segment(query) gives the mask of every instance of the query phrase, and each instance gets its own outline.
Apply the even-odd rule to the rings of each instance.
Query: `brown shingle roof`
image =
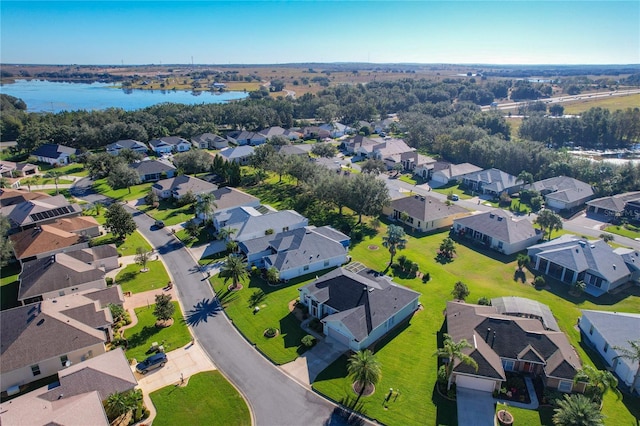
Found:
[[[29,229],[10,236],[14,250],[15,255],[17,259],[27,258],[41,254],[63,249],[83,242],[83,237],[77,234],[61,229],[53,224],[49,225],[44,225]]]
[[[51,198],[48,194],[37,192],[29,192],[20,190],[5,188],[0,190],[0,206],[3,207],[18,204],[25,201],[34,200],[45,198]]]

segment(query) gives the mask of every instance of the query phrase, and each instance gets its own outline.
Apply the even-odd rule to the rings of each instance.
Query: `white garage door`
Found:
[[[331,337],[340,343],[348,347],[350,342],[350,338],[344,335],[338,331],[334,329],[328,327],[327,332],[329,337]]]
[[[460,375],[456,375],[456,383],[457,387],[462,387],[477,390],[485,391],[489,392],[493,392],[495,383],[494,381],[480,378]]]

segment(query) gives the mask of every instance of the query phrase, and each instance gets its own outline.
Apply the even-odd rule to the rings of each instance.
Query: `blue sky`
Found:
[[[251,64],[301,62],[376,62],[523,64],[609,64],[640,63],[640,1],[344,1],[194,1],[95,2],[91,1],[19,1],[1,0],[0,5],[0,61],[4,63],[75,64],[183,64],[193,62],[201,64]]]

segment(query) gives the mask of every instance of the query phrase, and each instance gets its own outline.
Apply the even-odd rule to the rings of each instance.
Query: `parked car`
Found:
[[[161,220],[156,220],[155,222],[155,226],[159,229],[164,228],[165,225],[163,221]]]
[[[136,365],[136,370],[138,373],[145,374],[150,370],[162,367],[167,363],[167,357],[165,353],[160,352],[150,356],[141,362]]]
[[[451,200],[456,201],[460,200],[459,199],[459,195],[458,194],[454,194],[451,196]]]

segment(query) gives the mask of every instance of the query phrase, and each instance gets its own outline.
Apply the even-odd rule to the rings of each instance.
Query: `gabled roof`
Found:
[[[516,177],[500,170],[495,168],[484,170],[484,171],[468,173],[460,177],[473,182],[482,183],[482,188],[498,193],[518,185],[519,184]]]
[[[361,135],[357,135],[352,138],[344,142],[347,145],[353,147],[354,150],[362,147],[366,147],[370,150],[375,146],[380,144],[381,142],[366,137]]]
[[[640,191],[636,191],[634,192],[629,192],[621,194],[617,194],[612,196],[604,197],[591,200],[586,203],[589,206],[597,207],[597,208],[616,212],[621,213],[624,209],[628,201],[640,200]]]
[[[315,300],[334,309],[339,312],[327,316],[321,321],[326,322],[338,321],[342,323],[351,333],[357,341],[362,342],[369,334],[373,330],[385,322],[405,307],[418,299],[420,293],[394,283],[388,277],[378,276],[372,271],[364,272],[360,274],[350,272],[343,268],[338,268],[303,286]]]
[[[270,138],[276,136],[284,136],[289,134],[290,132],[287,130],[281,127],[277,126],[275,126],[265,129],[264,129],[258,132],[261,135],[267,138]]]
[[[611,312],[592,310],[582,310],[582,316],[588,320],[606,341],[611,346],[624,347],[632,350],[628,342],[638,339],[640,327],[640,314],[621,312]]]
[[[77,259],[85,263],[92,263],[97,262],[102,259],[113,257],[118,257],[118,253],[116,248],[114,244],[103,244],[103,245],[73,250],[64,253],[73,258]]]
[[[22,190],[13,189],[7,188],[2,188],[0,191],[0,207],[6,207],[11,205],[15,205],[26,201],[35,200],[45,198],[51,198],[49,194],[37,192],[29,192]]]
[[[482,171],[483,169],[470,163],[452,164],[448,163],[448,164],[435,163],[437,164],[433,167],[435,171],[443,174],[450,179],[461,177],[468,174]]]
[[[534,255],[552,262],[556,264],[577,272],[587,271],[591,274],[599,276],[610,282],[614,282],[624,278],[631,272],[624,258],[602,240],[586,240],[567,234],[553,240],[532,246],[528,248],[529,255]]]
[[[175,197],[179,198],[189,192],[193,192],[193,195],[197,195],[214,192],[218,188],[217,185],[211,183],[197,178],[186,175],[182,175],[175,177],[161,180],[153,184],[153,188],[162,191],[170,190]]]
[[[150,140],[149,144],[154,148],[161,146],[174,146],[182,143],[189,144],[189,142],[183,138],[176,136],[169,136],[167,137],[163,137],[156,139]]]
[[[308,155],[310,151],[311,146],[306,144],[304,145],[283,145],[278,148],[278,152],[287,155]]]
[[[451,301],[447,303],[447,325],[448,333],[455,342],[465,338],[473,347],[465,350],[467,354],[475,352],[477,357],[487,362],[479,367],[477,372],[461,363],[457,363],[454,371],[495,378],[496,371],[504,377],[504,371],[500,359],[521,360],[544,363],[546,375],[572,380],[581,365],[580,359],[565,335],[561,332],[546,330],[539,320],[501,315],[494,306],[483,306]]]
[[[215,202],[217,206],[216,211],[224,210],[245,205],[251,205],[259,202],[258,198],[244,192],[235,188],[227,187],[219,188],[212,192],[216,200]]]
[[[125,140],[120,140],[114,143],[107,145],[106,150],[111,151],[124,149],[139,150],[146,150],[149,148],[145,144],[141,142],[136,140],[127,139]]]
[[[21,300],[41,295],[45,293],[56,291],[103,279],[105,274],[104,270],[99,269],[94,266],[85,263],[65,253],[58,253],[51,256],[41,259],[25,262],[20,277],[18,300]]]
[[[15,255],[18,260],[57,250],[60,250],[78,244],[83,243],[84,239],[81,235],[63,230],[53,224],[49,225],[45,224],[11,235],[10,239],[12,243]]]
[[[65,154],[68,156],[77,154],[77,149],[57,144],[43,144],[34,151],[32,153],[33,156],[45,157],[46,158],[57,159],[61,157],[61,155]]]
[[[74,351],[105,342],[106,338],[104,331],[98,330],[62,312],[68,303],[77,299],[80,306],[87,305],[93,308],[96,315],[110,315],[107,308],[95,308],[97,302],[91,301],[78,295],[70,295],[51,300],[47,300],[7,310],[0,311],[0,328],[2,332],[2,338],[0,342],[0,371],[7,372],[39,363],[43,360],[62,356]]]
[[[251,146],[246,145],[242,146],[226,148],[217,153],[227,160],[230,161],[237,158],[243,158],[248,156],[253,155],[255,149]]]
[[[82,210],[78,204],[70,204],[62,194],[51,197],[34,199],[2,208],[1,213],[8,217],[13,227],[29,226],[37,223],[49,221],[55,218],[79,214]]]
[[[241,241],[245,235],[250,235],[256,232],[260,232],[269,229],[276,231],[276,232],[285,228],[307,222],[306,218],[293,210],[282,210],[284,211],[269,212],[265,214],[248,216],[244,222],[235,224],[228,223],[227,225],[238,230],[233,237]]]
[[[551,199],[569,203],[589,198],[594,194],[592,187],[588,184],[573,178],[562,176],[558,176],[535,182],[531,185],[524,187],[528,189],[532,188],[544,195],[546,199]]]
[[[450,216],[464,213],[468,213],[468,210],[456,204],[452,204],[448,206],[437,198],[427,195],[424,196],[416,195],[393,200],[390,207],[400,212],[406,212],[409,216],[424,222],[439,220]]]
[[[58,373],[60,385],[40,397],[50,401],[57,400],[60,394],[69,397],[90,392],[97,391],[101,400],[106,400],[112,393],[129,391],[137,385],[137,381],[134,376],[128,361],[122,349],[119,347],[113,350],[68,367]]]
[[[533,225],[527,219],[522,219],[517,221],[512,219],[511,215],[500,209],[495,209],[488,212],[484,212],[461,218],[454,219],[454,225],[458,224],[480,232],[491,237],[511,244],[527,240],[536,236],[540,235],[540,230],[534,229]]]
[[[202,133],[204,134],[197,135],[193,137],[192,138],[192,142],[199,143],[197,144],[203,143],[207,143],[207,144],[211,143],[220,142],[227,142],[227,140],[216,134],[210,133]]]
[[[142,160],[144,161],[134,162],[128,166],[132,168],[137,171],[140,176],[144,176],[150,174],[157,174],[170,171],[177,170],[174,166],[166,162],[158,160]]]
[[[400,139],[385,139],[385,141],[374,147],[374,151],[384,159],[385,157],[403,153],[416,151],[415,149],[408,146],[404,140]]]

